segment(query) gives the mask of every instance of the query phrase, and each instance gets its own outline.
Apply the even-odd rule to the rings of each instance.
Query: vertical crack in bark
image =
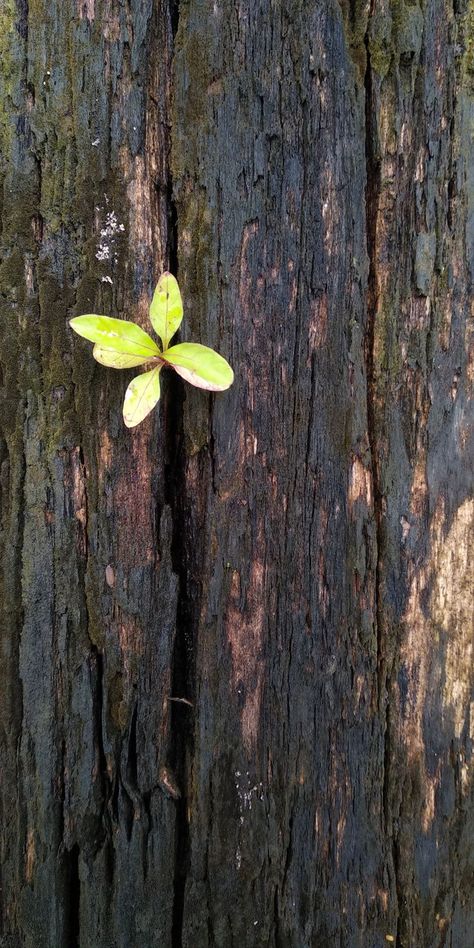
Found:
[[[64,932],[65,944],[70,948],[79,948],[80,942],[80,888],[79,865],[79,848],[76,843],[71,850],[67,851],[64,856],[65,911],[64,928]]]
[[[171,375],[168,387],[166,409],[166,440],[165,501],[171,507],[173,529],[171,551],[173,569],[179,580],[175,638],[172,661],[171,678],[172,695],[179,697],[192,698],[193,660],[193,619],[196,607],[192,593],[191,578],[190,524],[187,512],[186,483],[186,461],[183,428],[183,399],[182,384],[177,377]],[[171,740],[169,750],[169,762],[181,792],[181,797],[177,802],[173,913],[172,922],[172,948],[181,948],[186,877],[189,859],[189,835],[187,791],[189,762],[192,752],[192,733],[190,729],[190,708],[179,702],[171,702]],[[170,253],[170,269],[175,270],[174,262]]]
[[[175,39],[177,33],[179,21],[179,12],[180,0],[169,0],[169,8],[170,18],[173,40]]]
[[[108,774],[103,735],[104,674],[104,662],[102,653],[93,644],[90,655],[90,665],[92,681],[93,709],[94,743],[96,748],[101,799],[101,819],[104,836],[107,832],[109,819],[108,812],[108,806],[112,793],[112,785]],[[103,838],[101,838],[98,846],[103,843]]]
[[[383,539],[382,532],[382,496],[379,459],[377,447],[378,428],[377,409],[377,383],[375,357],[376,323],[378,298],[377,253],[377,222],[381,183],[380,157],[377,156],[375,106],[368,31],[365,37],[367,59],[365,78],[365,126],[366,176],[366,215],[367,249],[369,261],[367,300],[366,358],[367,370],[367,406],[368,434],[371,456],[377,544],[375,595],[377,642],[377,661],[379,677],[379,702],[383,693],[383,626],[380,589],[380,564]]]
[[[380,429],[379,400],[376,357],[376,341],[378,298],[377,226],[381,189],[381,160],[378,151],[376,115],[377,104],[375,94],[369,41],[370,25],[374,4],[372,0],[365,39],[366,54],[365,89],[365,116],[366,186],[366,224],[369,265],[367,296],[366,362],[367,368],[367,410],[368,436],[371,456],[376,536],[375,593],[375,613],[377,644],[378,708],[384,727],[383,787],[382,792],[384,831],[386,840],[392,838],[390,791],[390,761],[392,757],[390,705],[387,693],[387,687],[389,671],[387,663],[387,630],[385,626],[382,587],[382,565],[385,546],[385,536],[383,506],[383,493],[379,449]],[[398,878],[398,854],[396,840],[392,839],[392,859],[398,905],[398,912],[400,904]]]
[[[175,639],[172,658],[171,689],[174,696],[192,699],[193,657],[193,642],[192,625],[194,604],[191,590],[190,543],[190,526],[187,514],[186,483],[186,461],[183,428],[183,399],[182,382],[173,374],[169,379],[165,409],[166,464],[165,469],[165,500],[172,512],[172,535],[171,554],[173,570],[179,579]],[[190,728],[190,708],[179,702],[172,702],[169,756],[169,762],[181,792],[181,798],[177,802],[174,878],[174,893],[172,923],[172,948],[181,948],[186,878],[189,858],[189,834],[187,793],[189,760],[192,752],[192,734]],[[170,245],[169,252],[170,269],[176,273],[176,265]],[[172,240],[176,240],[176,217],[174,217],[175,235],[170,235]]]
[[[18,19],[16,24],[19,35],[25,42],[25,48],[27,47],[28,37],[28,24],[29,4],[29,0],[16,0]]]
[[[171,554],[173,570],[179,581],[175,639],[172,658],[171,681],[172,695],[191,699],[193,672],[193,647],[192,618],[196,608],[191,588],[191,575],[190,526],[187,514],[186,483],[186,460],[183,427],[183,384],[175,374],[170,373],[165,398],[165,501],[172,511],[172,533]],[[186,879],[189,861],[189,831],[187,794],[189,761],[192,754],[192,732],[190,726],[190,707],[179,702],[171,702],[170,746],[168,753],[169,762],[182,795],[177,801],[174,871],[174,886],[171,943],[173,948],[181,948],[183,941],[183,923]],[[167,206],[168,210],[167,251],[168,269],[178,276],[178,214],[173,192],[174,185],[171,167],[171,140],[168,145]],[[179,0],[169,0],[169,18],[174,45],[179,23]]]

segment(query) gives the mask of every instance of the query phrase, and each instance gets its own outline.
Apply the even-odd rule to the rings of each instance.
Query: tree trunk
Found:
[[[472,282],[474,270],[474,11],[471,0],[340,0],[120,0],[3,0],[0,12],[0,262],[1,664],[1,834],[0,943],[3,948],[357,948],[471,948],[474,912],[472,544],[474,539]],[[68,325],[70,316],[96,311],[147,323],[148,300],[163,268],[177,272],[186,302],[181,337],[215,347],[231,361],[237,378],[229,392],[212,396],[165,377],[161,405],[137,430],[124,429],[120,408],[128,375],[99,367]]]

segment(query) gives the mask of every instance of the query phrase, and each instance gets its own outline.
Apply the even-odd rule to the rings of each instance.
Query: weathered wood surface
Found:
[[[472,280],[474,269],[474,9],[465,2],[376,0],[370,4],[285,0],[157,0],[4,0],[0,9],[0,270],[1,656],[0,668],[1,828],[1,948],[178,948],[333,948],[381,948],[391,934],[399,948],[471,948],[474,925],[472,722],[473,369]],[[177,271],[187,303],[182,336],[219,348],[237,370],[231,391],[213,397],[168,378],[160,410],[132,433],[121,425],[121,404],[127,376],[98,367],[66,324],[71,315],[95,310],[145,320],[154,279],[166,265]]]

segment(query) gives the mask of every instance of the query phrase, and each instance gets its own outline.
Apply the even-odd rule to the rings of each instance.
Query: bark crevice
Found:
[[[367,61],[365,77],[366,181],[366,221],[367,249],[369,264],[367,291],[366,358],[367,374],[367,419],[372,471],[373,494],[377,541],[375,587],[375,608],[377,643],[377,664],[379,675],[379,701],[383,699],[384,657],[383,629],[380,590],[380,564],[383,541],[382,530],[382,493],[378,452],[377,389],[375,354],[375,344],[378,292],[377,257],[377,223],[381,184],[381,169],[380,160],[377,155],[374,89],[373,85],[374,81],[369,44],[369,31],[365,37]]]
[[[191,631],[192,601],[189,570],[190,555],[189,544],[192,538],[188,529],[186,510],[186,461],[183,408],[184,398],[182,382],[173,374],[169,376],[165,404],[165,449],[166,455],[164,497],[171,511],[172,526],[171,557],[173,571],[178,578],[178,589],[175,636],[172,659],[171,678],[171,696],[188,700],[192,697],[192,635]],[[190,727],[191,707],[180,701],[170,703],[171,711],[170,743],[168,753],[169,766],[180,792],[180,798],[176,800],[175,846],[171,940],[172,948],[181,948],[183,941],[183,923],[186,879],[189,861],[189,848],[190,844],[187,800],[188,772],[192,738]],[[166,250],[169,270],[179,277],[178,240],[178,213],[175,199],[171,157],[171,140],[169,140],[167,179],[167,209],[168,225]],[[169,0],[169,12],[173,45],[179,25],[179,0]],[[171,71],[174,64],[171,56]]]
[[[379,307],[379,293],[378,224],[382,187],[382,163],[379,146],[377,121],[378,99],[376,84],[380,81],[371,61],[370,34],[375,5],[372,0],[364,41],[366,53],[365,88],[366,219],[367,250],[369,265],[367,289],[366,359],[367,375],[367,426],[371,460],[376,544],[374,601],[377,650],[377,702],[383,734],[383,775],[381,788],[383,829],[393,873],[396,915],[398,916],[400,904],[399,861],[398,843],[393,831],[391,795],[391,764],[395,751],[392,739],[392,726],[389,696],[390,679],[392,672],[391,645],[389,639],[390,629],[387,624],[383,590],[383,565],[386,546],[386,536],[380,446],[383,434],[377,358],[377,343]],[[396,944],[400,944],[398,934]]]
[[[173,697],[192,700],[192,660],[191,655],[193,647],[191,627],[192,606],[189,566],[190,554],[188,545],[190,541],[186,512],[186,462],[183,429],[183,399],[182,382],[173,376],[168,387],[166,410],[166,443],[167,463],[165,469],[165,501],[171,509],[172,527],[171,554],[173,572],[178,578],[178,589],[175,636],[171,672],[171,692]],[[171,709],[170,743],[168,753],[168,762],[181,794],[176,803],[176,823],[172,933],[172,948],[181,948],[185,889],[189,851],[189,827],[187,815],[187,793],[189,758],[191,747],[190,716],[192,709],[182,702],[172,701]]]
[[[80,944],[80,888],[79,865],[79,847],[76,843],[71,849],[65,852],[64,857],[65,866],[64,869],[65,891],[65,914],[64,927],[65,943],[70,948],[79,948]]]
[[[377,702],[383,729],[383,773],[382,790],[383,830],[387,841],[392,838],[390,791],[390,763],[394,750],[391,740],[390,703],[388,699],[388,682],[390,671],[388,664],[389,645],[387,641],[388,630],[384,621],[385,615],[382,586],[382,567],[385,543],[384,518],[384,505],[379,448],[381,432],[378,399],[378,385],[376,355],[377,317],[379,297],[378,249],[377,230],[382,184],[381,174],[382,170],[377,137],[377,98],[375,86],[376,76],[371,62],[370,39],[371,19],[375,10],[372,2],[364,40],[366,53],[365,88],[365,143],[366,165],[366,230],[368,262],[366,345],[367,409],[368,438],[370,449],[376,541],[374,598],[377,650]],[[392,839],[391,859],[395,881],[395,890],[399,904],[398,855],[396,840]]]
[[[103,725],[104,685],[104,660],[102,654],[94,644],[91,649],[90,665],[92,682],[91,690],[93,697],[93,726],[98,768],[97,768],[101,799],[101,818],[104,834],[107,834],[108,806],[112,793],[112,787],[108,771],[104,744]],[[103,843],[103,837],[98,843],[97,850]]]

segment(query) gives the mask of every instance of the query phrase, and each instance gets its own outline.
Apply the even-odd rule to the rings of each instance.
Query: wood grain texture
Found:
[[[0,942],[3,948],[231,948],[381,948],[390,934],[398,948],[471,948],[473,927],[472,624],[474,504],[472,290],[474,263],[474,11],[465,0],[318,2],[314,0],[157,0],[49,0],[4,0],[0,14],[0,289],[1,657],[0,668],[1,837]],[[132,433],[121,425],[121,403],[129,375],[94,365],[87,343],[72,337],[67,318],[90,311],[136,319],[144,327],[154,282],[165,266],[177,272],[186,305],[180,339],[211,345],[231,361],[237,378],[229,393],[210,396],[166,377],[161,407]]]

